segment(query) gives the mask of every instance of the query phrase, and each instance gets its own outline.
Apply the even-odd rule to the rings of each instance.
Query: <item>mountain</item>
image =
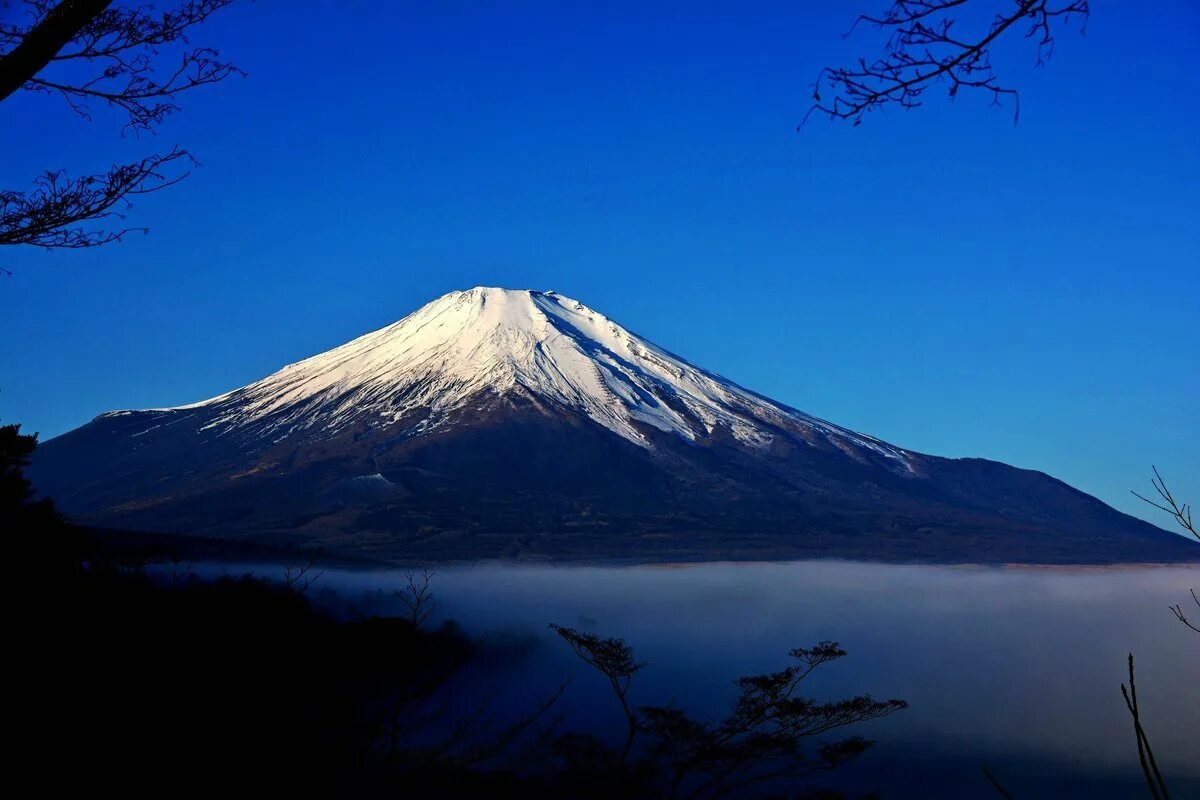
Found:
[[[1047,475],[980,459],[947,459],[902,449],[789,408],[691,364],[560,293],[480,288],[445,295],[393,324],[213,399],[175,408],[110,412],[41,446],[31,472],[37,486],[76,519],[103,526],[253,539],[262,543],[310,545],[386,559],[534,558],[648,560],[833,556],[942,561],[1102,562],[1198,559],[1200,547],[1125,514]]]

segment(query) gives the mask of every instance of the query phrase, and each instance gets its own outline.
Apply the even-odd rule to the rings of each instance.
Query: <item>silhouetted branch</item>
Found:
[[[52,92],[61,95],[76,113],[90,119],[86,102],[97,99],[126,113],[128,128],[148,130],[178,108],[173,99],[181,92],[219,81],[243,71],[221,59],[217,50],[205,47],[187,48],[174,68],[159,74],[154,66],[161,47],[175,43],[187,43],[187,30],[207,19],[214,12],[230,4],[233,0],[190,0],[157,16],[149,6],[111,8],[109,2],[26,0],[30,22],[26,26],[8,25],[0,27],[0,44],[13,49],[0,59],[0,101],[20,87],[28,91]],[[47,59],[44,52],[50,45],[39,47],[39,58],[19,58],[31,43],[51,39],[46,28],[57,30],[65,28],[64,17],[69,17],[76,27],[72,36],[64,42],[61,34],[52,38],[60,44]],[[59,62],[83,62],[96,68],[91,74],[75,79],[76,69],[69,76],[49,77],[41,74],[45,68]]]
[[[998,793],[1007,800],[1016,800],[999,781],[993,774],[985,764],[981,769],[985,776]]]
[[[1196,529],[1193,523],[1190,504],[1179,504],[1168,488],[1156,467],[1152,466],[1154,474],[1152,485],[1160,497],[1162,502],[1155,501],[1136,492],[1130,492],[1137,497],[1152,506],[1170,514],[1180,526],[1198,540],[1200,540],[1200,533]]]
[[[1137,741],[1139,760],[1151,797],[1155,800],[1169,800],[1170,796],[1155,759],[1141,722],[1134,675],[1134,658],[1131,652],[1128,657],[1129,684],[1128,691],[1125,684],[1121,684],[1121,692],[1128,710],[1132,717]]]
[[[179,108],[175,101],[179,93],[243,73],[208,47],[190,47],[187,33],[234,0],[187,0],[159,13],[150,5],[116,6],[109,0],[9,0],[4,7],[20,6],[24,13],[8,15],[0,24],[0,103],[20,90],[60,94],[75,112],[90,120],[88,103],[97,99],[125,114],[125,127],[147,132]],[[79,224],[123,217],[132,197],[163,189],[183,179],[189,172],[168,175],[163,167],[180,160],[195,162],[187,152],[176,147],[165,155],[153,155],[134,163],[113,166],[105,173],[70,179],[64,171],[46,171],[29,191],[0,190],[0,245],[30,244],[42,247],[72,249],[93,247],[121,240],[127,232],[148,230],[144,227],[84,228]],[[159,72],[160,63],[177,54],[179,61]]]
[[[508,750],[519,739],[536,726],[539,721],[556,705],[570,683],[568,678],[552,693],[545,698],[530,712],[505,727],[489,740],[475,745],[462,758],[459,763],[468,766],[476,766],[497,757]],[[549,726],[553,727],[558,721],[552,720]]]
[[[113,0],[67,0],[54,4],[46,0],[27,0],[21,4],[26,7],[28,23],[24,26],[8,22],[0,22],[0,102],[23,86],[50,63],[58,52],[68,44],[111,4]]]
[[[284,580],[287,587],[301,594],[305,593],[324,573],[324,569],[316,570],[317,562],[315,557],[310,557],[306,564],[302,565],[293,563],[284,564]]]
[[[1193,522],[1191,505],[1184,503],[1180,503],[1175,499],[1158,470],[1156,466],[1152,466],[1153,473],[1152,484],[1162,502],[1157,501],[1142,495],[1137,492],[1131,492],[1135,496],[1150,505],[1169,514],[1175,519],[1176,523],[1200,542],[1200,533],[1196,529]],[[1178,604],[1168,607],[1179,621],[1193,631],[1200,633],[1200,628],[1190,622],[1184,613],[1182,605]],[[1199,608],[1200,599],[1193,588],[1190,593]]]
[[[798,778],[836,767],[862,754],[872,743],[855,736],[817,746],[814,759],[807,757],[801,741],[853,723],[885,717],[908,706],[900,700],[877,701],[868,695],[827,703],[796,696],[798,685],[815,669],[846,654],[835,642],[824,642],[811,649],[794,649],[789,653],[796,663],[776,673],[738,679],[739,695],[729,716],[716,724],[694,720],[672,702],[665,706],[640,706],[635,713],[628,701],[629,681],[644,665],[635,661],[630,647],[621,639],[604,639],[561,626],[551,625],[581,659],[607,677],[630,725],[624,748],[612,768],[662,776],[665,796],[709,799],[724,797],[760,783]],[[628,763],[634,735],[640,733],[653,739],[646,758],[631,767]]]
[[[1054,44],[1051,22],[1079,17],[1085,22],[1090,11],[1087,0],[1017,0],[1012,11],[996,14],[985,34],[960,38],[955,27],[957,13],[982,4],[976,0],[896,0],[882,16],[861,15],[857,20],[890,32],[883,57],[872,60],[860,57],[853,67],[825,67],[812,87],[814,103],[804,120],[816,111],[834,119],[852,120],[854,125],[860,125],[865,114],[893,105],[908,109],[922,106],[924,93],[935,81],[946,85],[952,99],[964,88],[990,93],[995,106],[1006,95],[1018,100],[1017,90],[1000,85],[991,63],[991,45],[1009,30],[1025,24],[1025,38],[1037,41],[1037,64],[1042,64],[1052,55]],[[823,81],[834,92],[828,101],[820,93]],[[1019,102],[1014,111],[1014,123],[1019,115]]]
[[[1190,622],[1185,615],[1181,604],[1169,607],[1178,620],[1193,631],[1200,633],[1200,628]],[[1198,597],[1195,588],[1189,591],[1193,599],[1198,608],[1200,608],[1200,597]]]
[[[566,641],[579,658],[603,674],[619,702],[627,722],[627,733],[619,763],[625,765],[639,729],[639,721],[628,700],[628,693],[632,678],[645,664],[634,661],[632,649],[623,640],[616,638],[603,639],[593,634],[580,632],[571,628],[550,624],[550,628]]]
[[[97,246],[121,239],[125,234],[135,231],[147,232],[147,228],[88,228],[81,224],[109,219],[124,219],[126,210],[131,207],[130,198],[158,191],[179,182],[191,172],[187,170],[171,175],[167,168],[180,164],[195,164],[195,160],[186,151],[176,148],[164,155],[155,155],[134,163],[112,167],[106,174],[71,178],[62,171],[51,171],[37,178],[32,192],[0,191],[0,245],[28,244],[49,248],[77,249]]]
[[[424,569],[419,579],[413,572],[406,573],[407,587],[392,592],[407,609],[409,621],[416,627],[421,627],[436,611],[436,604],[431,587],[432,578],[436,575],[436,571]]]

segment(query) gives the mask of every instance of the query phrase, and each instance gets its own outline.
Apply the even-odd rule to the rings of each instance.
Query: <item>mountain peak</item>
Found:
[[[181,409],[204,409],[210,419],[205,428],[281,440],[290,437],[329,438],[353,426],[392,428],[399,435],[421,435],[450,424],[462,410],[516,395],[581,415],[636,445],[653,450],[653,437],[661,432],[695,443],[728,437],[749,448],[767,448],[786,430],[826,441],[847,454],[882,456],[901,473],[912,469],[906,452],[776,403],[698,367],[640,337],[578,301],[555,292],[479,286],[441,296],[401,320],[331,350],[290,365],[250,385]]]
[[[395,556],[569,555],[639,557],[782,557],[861,554],[979,560],[1189,558],[1185,542],[1127,517],[1047,476],[977,459],[951,460],[917,454],[828,423],[761,396],[666,351],[571,298],[550,292],[477,287],[441,296],[397,322],[215,398],[181,408],[115,412],[39,447],[36,485],[54,495],[66,512],[116,527],[288,538],[337,547],[382,547]]]

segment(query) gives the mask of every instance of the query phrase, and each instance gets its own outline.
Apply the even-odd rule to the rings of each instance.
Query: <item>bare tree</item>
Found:
[[[317,562],[315,557],[310,557],[306,563],[302,564],[292,562],[284,564],[284,582],[287,587],[301,594],[305,593],[324,573],[324,569],[317,569]]]
[[[121,6],[110,0],[10,0],[3,5],[7,15],[0,24],[0,103],[21,91],[53,94],[63,98],[73,111],[89,121],[93,103],[117,110],[125,119],[124,128],[147,133],[178,109],[178,94],[243,73],[212,48],[192,46],[187,38],[192,29],[234,0],[185,0],[176,7],[157,13],[152,5]],[[110,219],[123,219],[134,198],[166,188],[186,177],[195,161],[187,151],[177,147],[132,163],[113,166],[104,172],[73,178],[60,169],[44,172],[29,191],[0,190],[0,245],[28,244],[50,248],[87,248],[120,240],[127,232],[147,230],[107,224]],[[166,65],[172,54],[179,60]]]
[[[1082,31],[1090,11],[1086,0],[897,0],[880,16],[864,14],[857,18],[851,31],[860,24],[872,25],[888,33],[882,56],[871,59],[861,56],[852,67],[824,67],[813,86],[813,105],[804,119],[815,113],[860,125],[866,114],[894,105],[908,110],[923,105],[925,92],[936,83],[945,87],[952,100],[963,89],[975,89],[991,95],[993,104],[999,105],[1002,98],[1010,97],[1014,104],[1014,123],[1019,117],[1018,91],[1000,83],[992,65],[991,50],[995,42],[1012,31],[1024,31],[1024,37],[1036,42],[1038,65],[1050,58],[1055,44],[1053,25],[1078,19]],[[960,34],[957,25],[961,14],[980,8],[997,9],[987,28],[973,34]],[[822,84],[831,92],[829,97],[822,96]]]
[[[431,586],[432,579],[436,574],[436,570],[423,569],[419,577],[411,571],[405,574],[406,586],[397,590],[393,593],[405,607],[408,613],[407,617],[414,627],[420,627],[432,617],[437,608]]]

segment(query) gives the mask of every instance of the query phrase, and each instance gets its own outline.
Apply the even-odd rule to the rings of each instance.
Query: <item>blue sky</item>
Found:
[[[184,110],[153,136],[120,135],[120,120],[98,108],[90,125],[49,97],[14,97],[0,105],[0,186],[18,188],[50,166],[81,173],[179,143],[203,162],[184,184],[140,201],[128,221],[153,229],[113,247],[71,253],[7,248],[0,261],[14,276],[0,279],[0,417],[53,437],[109,409],[182,404],[217,394],[392,321],[446,291],[480,284],[557,290],[583,301],[664,347],[780,401],[915,450],[951,456],[983,456],[1049,472],[1127,511],[1161,521],[1128,495],[1157,463],[1183,497],[1200,498],[1200,339],[1195,333],[1200,303],[1200,64],[1200,5],[1184,0],[1153,5],[1096,0],[1086,36],[1062,31],[1052,62],[1037,69],[1028,43],[1015,41],[995,54],[1002,76],[1022,90],[1020,124],[979,97],[930,95],[922,110],[875,115],[858,129],[815,119],[797,133],[817,70],[871,49],[872,36],[842,38],[859,3],[281,3],[262,0],[224,11],[192,39],[219,47],[250,74],[185,97]]]

